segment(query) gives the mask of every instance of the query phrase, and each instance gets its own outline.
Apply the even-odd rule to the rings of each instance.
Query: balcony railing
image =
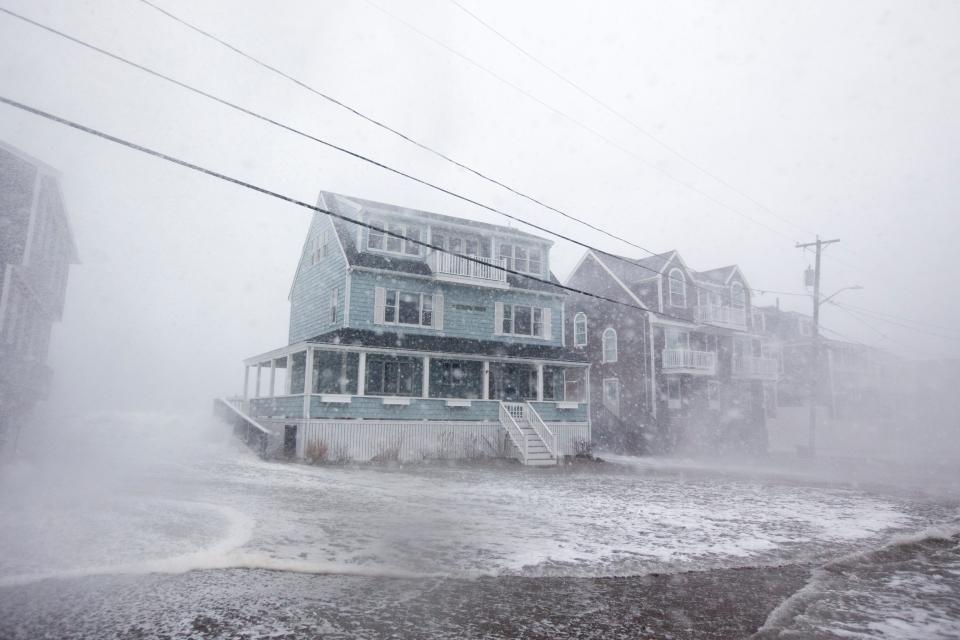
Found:
[[[435,275],[482,280],[501,283],[505,283],[507,274],[503,269],[504,261],[490,258],[473,257],[469,260],[464,257],[440,251],[433,251],[428,257],[427,262]]]
[[[779,376],[779,363],[777,359],[773,358],[746,356],[740,356],[733,359],[733,375],[738,377],[745,378],[772,380],[776,380]]]
[[[663,369],[681,369],[710,374],[716,373],[716,353],[707,351],[699,351],[684,349],[665,349],[663,352]]]
[[[739,308],[723,305],[698,305],[696,308],[696,319],[698,323],[727,325],[742,328],[746,328],[746,310],[743,308]]]

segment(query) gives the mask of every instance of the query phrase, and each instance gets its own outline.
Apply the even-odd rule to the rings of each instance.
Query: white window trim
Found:
[[[616,330],[612,327],[608,327],[602,332],[601,345],[601,359],[602,363],[616,363],[618,360],[618,336]],[[612,343],[613,357],[608,359],[608,345],[612,335]]]
[[[548,340],[552,340],[552,309],[548,307],[541,307],[534,305],[518,303],[509,303],[495,302],[495,335],[515,336]],[[516,320],[516,307],[525,307],[531,309],[530,333],[519,333],[515,332]],[[535,333],[536,322],[535,317],[538,310],[540,314],[540,333]],[[506,310],[510,310],[509,316],[510,324],[509,331],[504,330],[504,321],[507,317]]]
[[[330,323],[336,323],[339,321],[340,307],[340,287],[335,287],[331,290],[330,305]]]
[[[746,301],[746,292],[744,286],[739,282],[732,283],[730,288],[731,292],[731,307],[739,309],[746,309],[747,306]],[[737,294],[735,293],[738,289],[740,293],[739,306],[738,305]]]
[[[370,225],[379,229],[383,236],[383,248],[378,248],[370,246],[370,233],[371,229],[368,227],[366,235],[365,251],[406,257],[411,258],[422,258],[424,246],[414,243],[417,249],[417,253],[407,253],[406,248],[409,241],[406,237],[408,230],[412,227],[420,230],[420,242],[430,242],[424,239],[427,231],[427,227],[423,225],[415,223],[401,222],[392,221],[381,218],[372,218],[368,221]],[[394,251],[387,248],[388,242],[391,238],[398,239],[393,235],[387,233],[391,224],[398,225],[403,229],[400,233],[404,236],[400,241],[401,245],[399,251]]]
[[[434,311],[436,307],[437,298],[437,294],[405,291],[400,289],[384,289],[388,298],[391,292],[396,292],[395,321],[386,320],[386,301],[384,307],[384,320],[383,324],[427,328],[433,328],[435,323]],[[407,295],[418,296],[418,311],[419,323],[407,323],[399,321],[400,313],[400,296]],[[431,324],[423,324],[424,303],[425,296],[431,297]]]
[[[687,308],[687,289],[685,277],[680,269],[675,267],[668,272],[668,297],[671,306],[677,308]],[[675,283],[679,283],[680,289],[683,300],[681,305],[674,304],[674,289]],[[679,278],[674,278],[674,273],[679,274]]]
[[[540,276],[544,275],[546,263],[546,252],[542,246],[523,243],[519,243],[511,241],[498,242],[497,248],[496,259],[500,260],[505,257],[508,259],[507,268],[523,273]],[[527,251],[527,269],[520,269],[516,261],[516,250],[519,246]],[[539,270],[533,270],[529,268],[530,262],[530,257],[529,252],[532,250],[538,251],[540,255],[540,266]],[[509,247],[509,254],[504,256],[502,252],[504,247]]]
[[[583,347],[587,345],[588,339],[588,327],[586,314],[582,312],[578,312],[574,317],[573,326],[573,339],[574,347]],[[579,335],[578,328],[578,324],[582,323],[582,341],[577,339]]]

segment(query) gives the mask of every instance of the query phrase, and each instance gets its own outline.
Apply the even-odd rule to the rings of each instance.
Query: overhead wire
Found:
[[[598,248],[569,236],[529,221],[521,217],[484,203],[398,169],[360,153],[318,137],[193,86],[59,30],[22,15],[4,7],[0,7],[0,11],[29,24],[170,83],[247,115],[345,154],[440,192],[447,195],[586,249],[658,275],[660,271],[636,261]],[[725,291],[719,292],[712,288],[692,282],[688,284],[693,288],[731,299],[732,294]]]

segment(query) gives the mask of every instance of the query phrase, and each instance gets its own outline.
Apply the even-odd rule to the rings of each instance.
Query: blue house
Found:
[[[243,410],[266,431],[276,447],[284,446],[288,455],[353,460],[512,456],[527,464],[555,464],[565,455],[573,455],[590,442],[586,357],[564,347],[564,295],[550,269],[550,241],[519,230],[325,192],[320,194],[318,206],[344,218],[315,213],[289,294],[291,307],[288,346],[247,359]]]

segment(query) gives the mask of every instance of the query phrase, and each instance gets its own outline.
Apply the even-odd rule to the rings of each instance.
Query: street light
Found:
[[[864,288],[858,284],[856,285],[848,286],[840,289],[829,296],[821,300],[819,304],[824,304],[828,302],[839,294],[844,291],[851,290],[860,290]]]

